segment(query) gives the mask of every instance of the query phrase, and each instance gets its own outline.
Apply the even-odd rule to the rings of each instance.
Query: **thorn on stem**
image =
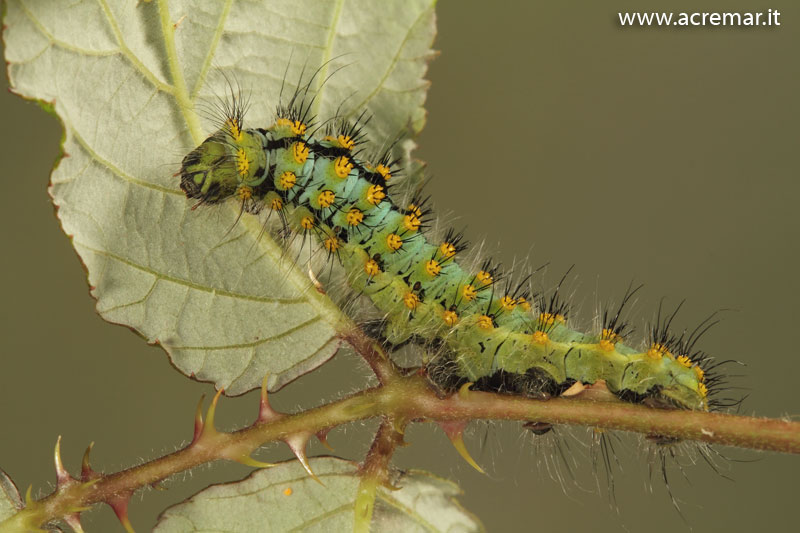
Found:
[[[112,508],[112,509],[122,525],[128,533],[135,533],[135,532],[128,517],[128,507],[132,493],[131,491],[126,491],[115,495],[104,501]]]
[[[251,457],[250,455],[245,454],[236,458],[231,459],[235,461],[245,465],[257,468],[267,468],[277,466],[273,463],[261,462]]]
[[[316,433],[316,436],[319,442],[330,451],[333,453],[334,449],[327,440],[327,436],[332,428],[326,428]]]
[[[221,388],[216,394],[212,400],[211,404],[208,409],[205,422],[201,430],[201,433],[197,440],[207,436],[212,436],[218,433],[217,429],[215,427],[215,416],[217,404],[220,397],[224,392],[224,388]]]
[[[304,433],[298,433],[283,439],[286,443],[305,469],[309,476],[322,485],[325,486],[322,482],[311,469],[306,455],[305,448],[311,435]]]
[[[75,533],[85,533],[82,527],[80,520],[80,513],[72,513],[74,514],[65,515],[63,518],[66,523],[70,526]]]
[[[94,446],[94,442],[91,442],[87,447],[84,453],[82,461],[81,474],[81,481],[86,482],[92,479],[99,477],[99,474],[91,468],[90,463],[90,453]]]
[[[485,475],[485,472],[476,462],[471,456],[467,450],[463,438],[463,432],[467,424],[467,421],[437,421],[437,423],[444,431],[457,451],[467,463],[479,472]]]
[[[54,459],[57,481],[57,490],[62,488],[72,481],[72,478],[63,465],[60,447],[62,437],[59,434],[54,451]]]
[[[283,415],[271,408],[268,398],[268,382],[269,374],[266,374],[262,381],[259,412],[257,423],[265,422],[278,419]]]

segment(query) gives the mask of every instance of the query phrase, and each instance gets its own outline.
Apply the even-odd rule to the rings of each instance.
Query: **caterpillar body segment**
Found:
[[[299,117],[302,113],[284,109],[273,125],[264,129],[243,129],[240,116],[226,120],[224,125],[184,158],[180,173],[182,190],[199,204],[214,204],[233,197],[251,214],[265,208],[279,212],[289,231],[312,235],[331,257],[336,256],[348,274],[348,282],[355,291],[368,297],[385,317],[381,333],[389,344],[416,342],[436,353],[428,366],[432,379],[454,372],[438,381],[448,389],[456,382],[485,380],[500,372],[528,378],[533,394],[557,394],[574,382],[593,383],[603,380],[611,392],[626,400],[641,401],[652,397],[659,405],[698,410],[709,410],[706,370],[700,367],[708,358],[695,358],[683,336],[664,336],[663,327],[643,350],[623,344],[624,325],[618,322],[619,312],[597,334],[584,334],[567,326],[566,306],[555,298],[530,304],[526,294],[504,292],[497,283],[501,276],[487,263],[477,270],[465,268],[458,260],[466,245],[452,230],[439,240],[426,232],[426,213],[420,202],[400,203],[390,191],[390,179],[396,171],[387,153],[374,161],[362,160],[358,147],[362,142],[357,125],[338,124],[319,139]]]

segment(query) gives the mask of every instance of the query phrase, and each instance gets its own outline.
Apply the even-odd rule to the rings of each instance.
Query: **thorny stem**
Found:
[[[539,400],[492,393],[464,391],[442,399],[431,389],[423,375],[415,374],[396,378],[385,385],[359,392],[351,396],[314,409],[261,422],[231,433],[212,431],[183,449],[163,457],[114,474],[104,475],[93,481],[67,483],[48,496],[29,505],[0,525],[0,531],[16,531],[15,527],[42,524],[91,505],[160,481],[175,474],[218,459],[244,457],[263,444],[301,434],[311,434],[350,422],[380,416],[384,416],[384,424],[378,434],[362,471],[374,473],[387,468],[390,452],[401,442],[403,425],[392,425],[392,421],[419,420],[449,421],[486,419],[532,421],[556,424],[589,426],[748,448],[800,454],[800,422],[694,411],[656,409],[620,401],[600,401],[580,397]]]
[[[354,507],[354,533],[369,533],[377,488],[380,485],[389,486],[390,461],[397,447],[404,445],[403,435],[406,424],[405,420],[392,417],[384,417],[371,446],[366,458],[359,471],[361,477]]]

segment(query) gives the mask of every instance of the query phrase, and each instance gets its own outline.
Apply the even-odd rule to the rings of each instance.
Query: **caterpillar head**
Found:
[[[224,127],[209,137],[187,155],[183,159],[180,171],[182,189],[188,198],[200,199],[202,203],[217,203],[237,194],[243,201],[249,199],[253,194],[253,189],[265,181],[267,164],[265,152],[262,142],[264,136],[256,130],[242,130],[239,124],[229,120]]]

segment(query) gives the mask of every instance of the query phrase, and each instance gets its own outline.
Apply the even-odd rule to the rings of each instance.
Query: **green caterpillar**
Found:
[[[719,383],[719,376],[710,375],[711,359],[693,347],[703,325],[691,334],[673,335],[668,329],[674,314],[652,327],[649,344],[642,350],[623,344],[626,326],[619,316],[625,303],[635,291],[629,291],[616,313],[605,312],[600,332],[584,334],[567,326],[567,306],[555,292],[548,300],[532,298],[521,288],[505,292],[498,288],[499,273],[487,262],[475,272],[460,265],[458,259],[467,246],[453,230],[437,241],[426,230],[427,211],[417,199],[400,205],[389,189],[396,164],[387,152],[370,163],[360,157],[358,147],[364,143],[359,125],[333,119],[320,139],[310,133],[309,107],[295,96],[289,105],[279,107],[275,123],[264,129],[244,129],[241,102],[226,107],[224,125],[184,158],[180,171],[182,191],[201,204],[213,204],[234,197],[246,212],[258,213],[263,207],[278,213],[286,229],[304,236],[312,235],[330,256],[338,258],[348,274],[348,283],[354,290],[369,297],[384,317],[378,333],[391,345],[415,341],[434,354],[427,368],[433,382],[448,390],[472,381],[477,388],[543,396],[559,394],[577,382],[592,384],[602,382],[621,399],[662,406],[705,411],[715,407],[709,387]]]

